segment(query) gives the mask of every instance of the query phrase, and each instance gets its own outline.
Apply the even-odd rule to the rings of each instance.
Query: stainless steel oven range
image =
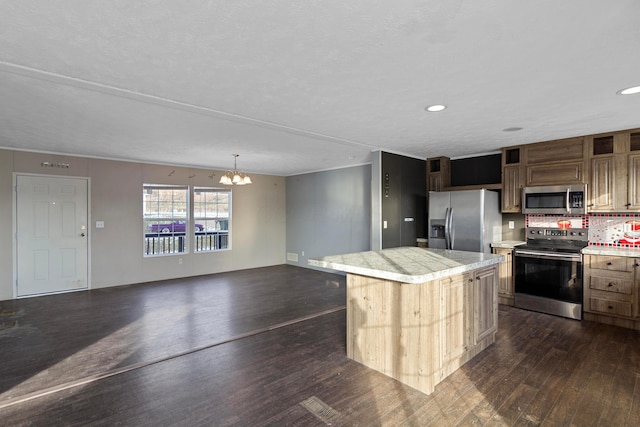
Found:
[[[588,245],[588,233],[586,229],[550,229],[529,227],[526,231],[527,235],[527,245],[515,247],[515,307],[576,319],[582,319],[583,288],[582,265],[582,257],[581,250]]]

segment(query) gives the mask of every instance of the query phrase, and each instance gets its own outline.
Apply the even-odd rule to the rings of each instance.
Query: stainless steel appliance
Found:
[[[523,203],[522,212],[525,214],[558,214],[563,215],[567,214],[576,215],[586,214],[586,184],[576,184],[572,185],[547,186],[529,187],[523,188],[522,203]]]
[[[429,212],[428,216],[429,226],[428,247],[433,248],[450,249],[491,253],[490,242],[502,240],[502,217],[500,211],[498,193],[483,189],[446,192],[429,192]]]
[[[514,251],[515,259],[515,307],[576,319],[582,319],[583,289],[582,264],[582,257],[581,250],[588,245],[588,233],[586,229],[556,229],[534,228],[527,228],[527,245],[517,246]]]

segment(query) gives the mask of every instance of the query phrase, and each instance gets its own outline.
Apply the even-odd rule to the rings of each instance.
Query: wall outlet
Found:
[[[104,228],[105,226],[105,222],[103,221],[96,221],[95,226],[97,228]]]
[[[305,257],[303,256],[305,256],[305,251],[301,251],[301,256]]]
[[[387,229],[388,227],[388,223],[385,219],[385,221],[383,221],[383,229]]]
[[[508,228],[510,229],[514,229],[515,227],[515,222],[513,221],[509,221],[508,224]]]
[[[178,264],[182,265],[183,263],[183,258],[179,258],[178,260]]]

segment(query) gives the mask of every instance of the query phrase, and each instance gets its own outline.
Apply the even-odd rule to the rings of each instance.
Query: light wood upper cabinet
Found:
[[[626,131],[602,135],[598,135],[587,137],[588,153],[590,170],[589,175],[589,200],[587,205],[589,212],[619,212],[640,211],[640,132],[632,131]]]
[[[585,146],[583,137],[580,137],[525,145],[525,186],[537,186],[585,183]]]
[[[587,184],[588,195],[587,208],[588,212],[640,212],[640,129],[633,129],[606,134],[594,135],[506,147],[502,149],[502,186],[501,209],[503,213],[520,213],[522,209],[522,188],[530,186],[577,184]],[[438,171],[427,177],[429,188],[439,190],[443,187]]]
[[[615,156],[606,156],[601,158],[595,158],[591,159],[591,177],[588,190],[590,193],[590,200],[588,207],[590,211],[612,211],[615,207],[615,197],[616,191],[615,178],[616,174],[615,167]]]
[[[509,166],[505,166],[503,170],[503,182],[502,205],[502,212],[507,213],[507,212],[516,213],[521,212],[522,186],[521,174],[522,169],[520,165],[511,165]]]
[[[640,129],[636,129],[582,137],[502,148],[502,213],[519,213],[522,208],[521,192],[523,187],[553,185],[576,184],[586,183],[588,193],[587,208],[588,212],[640,212]]]
[[[640,211],[640,150],[635,154],[628,154],[627,175],[627,210]],[[640,140],[640,133],[638,133],[638,137]]]
[[[504,213],[521,213],[521,206],[523,165],[520,160],[521,147],[510,147],[502,150],[502,202],[501,211]]]
[[[566,161],[579,161],[583,160],[584,152],[584,137],[578,137],[560,140],[548,141],[540,143],[525,145],[525,155],[527,165],[531,165],[544,163]]]
[[[570,162],[526,165],[526,186],[540,186],[551,185],[574,184],[584,183],[584,163],[582,160]]]
[[[427,191],[444,191],[444,189],[450,186],[451,179],[450,164],[450,159],[446,157],[427,158]]]
[[[568,139],[549,141],[503,148],[502,153],[502,213],[520,213],[522,208],[522,187],[529,186],[562,185],[567,184],[581,184],[587,181],[586,172],[585,137],[579,137]]]

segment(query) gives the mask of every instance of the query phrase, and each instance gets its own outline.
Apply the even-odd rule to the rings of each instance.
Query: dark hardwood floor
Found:
[[[436,387],[434,394],[426,395],[345,358],[345,277],[291,266],[278,266],[186,279],[10,301],[0,302],[0,425],[103,425],[322,426],[324,419],[338,426],[450,426],[461,425],[534,426],[636,426],[640,424],[640,332],[589,322],[581,322],[500,306],[497,342]],[[315,416],[300,403],[313,397],[329,406]]]

